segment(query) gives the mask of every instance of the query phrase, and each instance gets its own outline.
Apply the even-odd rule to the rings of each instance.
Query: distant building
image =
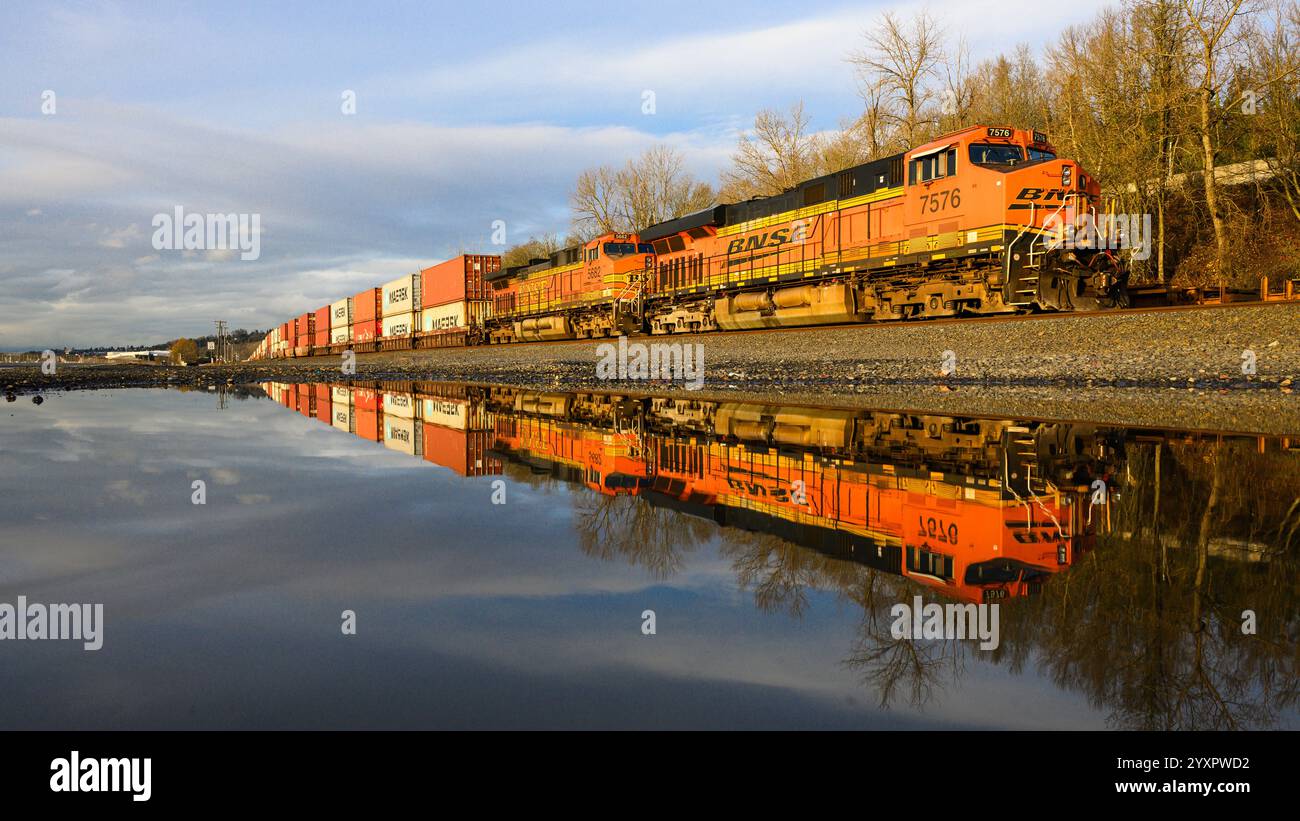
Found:
[[[110,359],[128,359],[154,361],[170,359],[170,352],[165,350],[154,350],[150,351],[109,351],[104,354],[105,358]]]

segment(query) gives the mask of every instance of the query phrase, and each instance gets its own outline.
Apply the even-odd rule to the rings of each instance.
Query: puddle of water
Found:
[[[435,383],[384,383],[362,387],[268,383],[254,392],[113,391],[62,395],[0,407],[0,601],[103,603],[103,649],[87,652],[75,641],[0,641],[0,726],[55,728],[579,727],[1144,728],[1295,727],[1300,443],[1282,439],[745,403],[542,393]],[[981,650],[978,640],[896,638],[898,604],[998,605],[997,648]],[[356,635],[344,635],[345,610],[355,614]]]

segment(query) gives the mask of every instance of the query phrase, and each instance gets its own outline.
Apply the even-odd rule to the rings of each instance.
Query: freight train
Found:
[[[468,476],[499,476],[508,462],[606,496],[637,496],[651,504],[748,531],[772,534],[821,553],[905,577],[954,599],[985,602],[1030,594],[1089,549],[1106,522],[1122,446],[1111,433],[1093,427],[820,408],[611,395],[550,393],[426,382],[357,386],[266,383],[266,392],[288,408],[355,435]],[[1112,492],[1098,495],[1099,481]]]
[[[652,335],[1027,312],[1092,310],[1128,304],[1126,268],[1110,237],[1075,228],[1099,223],[1100,184],[1075,161],[1060,158],[1044,133],[1004,127],[973,126],[938,138],[905,152],[803,182],[779,195],[722,205],[628,233],[611,233],[523,265],[503,268],[497,255],[462,256],[283,323],[257,349],[254,358],[410,348],[594,338],[643,333]]]

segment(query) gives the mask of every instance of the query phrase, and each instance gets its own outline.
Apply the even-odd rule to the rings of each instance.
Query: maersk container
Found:
[[[385,319],[391,315],[411,313],[419,310],[421,306],[421,296],[420,291],[421,277],[418,273],[400,277],[382,285],[382,312],[380,317]]]
[[[381,300],[382,296],[382,288],[367,288],[353,297],[353,325],[374,322],[382,317]]]
[[[354,433],[354,419],[350,391],[343,389],[340,396],[340,389],[336,388],[331,391],[331,408],[332,412],[331,421],[334,428],[350,433]]]
[[[353,320],[353,297],[347,297],[331,304],[330,309],[330,327],[331,331],[337,328],[346,328],[352,324]]]
[[[469,403],[461,401],[435,398],[425,398],[422,402],[422,409],[421,418],[426,422],[453,429],[464,430],[468,428],[470,407]]]
[[[330,332],[331,336],[330,341],[331,344],[344,344],[352,341],[352,326],[348,325],[333,327]]]
[[[500,270],[501,260],[500,256],[482,255],[461,255],[445,262],[423,269],[420,274],[422,282],[420,308],[427,308],[457,302],[492,299],[491,286],[485,277]]]
[[[383,418],[384,430],[384,443],[385,447],[413,456],[421,456],[423,451],[421,446],[422,434],[421,423],[416,420],[391,416],[385,413]]]
[[[406,419],[414,419],[419,417],[420,402],[413,395],[406,393],[383,392],[382,397],[382,405],[386,418],[390,415]]]
[[[465,328],[473,324],[482,327],[491,314],[491,303],[487,301],[478,300],[474,301],[460,301],[424,308],[422,312],[421,330],[425,332]]]
[[[382,320],[382,337],[389,338],[409,336],[419,331],[419,314],[411,312],[393,315],[385,314]]]

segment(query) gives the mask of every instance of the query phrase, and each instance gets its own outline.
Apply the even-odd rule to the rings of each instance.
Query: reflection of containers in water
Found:
[[[352,387],[335,385],[331,387],[331,398],[334,403],[351,404],[352,400],[353,391]]]
[[[313,346],[323,347],[330,344],[330,307],[326,306],[317,310],[315,314],[313,336]]]
[[[336,429],[350,433],[354,433],[354,416],[351,401],[350,391],[343,389],[341,398],[338,388],[334,388],[331,394],[331,406],[332,412],[331,423]]]
[[[419,307],[426,308],[457,302],[492,299],[491,286],[485,277],[500,270],[501,260],[500,256],[480,255],[461,255],[445,262],[423,269],[420,274],[422,291]],[[439,330],[426,326],[424,330]]]
[[[406,419],[418,418],[420,402],[415,397],[407,393],[383,392],[382,397],[382,405],[386,417],[390,415]]]
[[[389,338],[410,336],[419,330],[418,323],[418,314],[407,312],[394,315],[385,314],[382,320],[382,337]]]
[[[460,430],[474,429],[476,430],[488,428],[486,406],[458,400],[431,398],[425,398],[422,403],[421,417],[424,421],[443,426]]]
[[[472,325],[482,327],[491,316],[491,303],[486,301],[458,301],[423,309],[421,319],[421,331],[426,332],[464,328]]]
[[[381,413],[374,410],[364,410],[356,406],[353,415],[355,424],[353,431],[357,436],[371,441],[378,442],[382,440],[382,431],[380,427],[380,421]]]
[[[365,388],[358,388],[353,391],[352,397],[354,406],[357,411],[373,411],[382,410],[382,400],[380,394],[371,389]]]
[[[341,328],[346,328],[353,323],[353,297],[347,297],[331,304],[330,309],[330,323],[331,333],[334,329]]]
[[[319,384],[314,386],[316,398],[316,419],[326,424],[330,424],[332,419],[330,386],[325,384]]]
[[[421,423],[411,418],[404,418],[391,416],[385,413],[383,418],[384,430],[384,444],[387,448],[413,456],[421,456],[423,451],[421,446],[422,434]]]
[[[419,274],[413,274],[404,276],[384,284],[381,288],[382,297],[380,318],[386,318],[392,315],[411,313],[418,311],[421,306],[421,296],[420,292],[421,278]]]
[[[427,461],[450,469],[461,476],[476,476],[499,475],[503,472],[500,460],[488,453],[494,441],[494,434],[490,431],[464,431],[423,422],[423,458]]]

